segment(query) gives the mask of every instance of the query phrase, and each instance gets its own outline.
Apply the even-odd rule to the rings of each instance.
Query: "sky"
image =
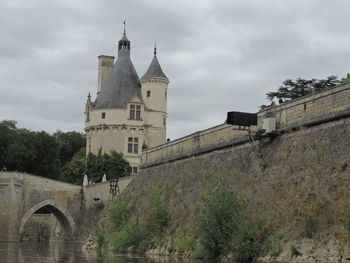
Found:
[[[102,55],[117,55],[117,44],[123,34],[123,21],[126,21],[127,36],[131,42],[131,59],[140,77],[145,73],[153,57],[153,45],[157,42],[157,56],[164,72],[170,80],[168,96],[168,118],[167,137],[175,139],[225,122],[227,111],[257,112],[260,105],[269,103],[266,99],[266,92],[276,90],[286,78],[325,78],[330,75],[345,76],[350,70],[350,25],[349,21],[350,1],[346,0],[331,1],[327,0],[142,0],[119,1],[115,0],[0,0],[0,120],[9,119],[18,121],[17,126],[35,130],[44,130],[51,133],[57,130],[84,132],[84,107],[89,91],[95,99],[97,88],[97,56]]]

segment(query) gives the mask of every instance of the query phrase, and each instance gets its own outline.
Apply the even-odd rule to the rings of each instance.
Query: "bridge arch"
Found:
[[[27,211],[20,221],[20,226],[19,233],[21,237],[21,235],[24,229],[24,227],[27,222],[34,213],[41,208],[45,208],[49,210],[57,219],[63,228],[64,230],[66,239],[71,240],[72,240],[75,232],[75,223],[72,216],[70,214],[66,209],[52,200],[46,200],[37,204]]]

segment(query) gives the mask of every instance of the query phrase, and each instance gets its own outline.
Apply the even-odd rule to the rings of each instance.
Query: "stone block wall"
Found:
[[[111,201],[112,203],[112,196],[110,193],[110,185],[108,181],[106,182],[102,182],[86,186],[83,188],[84,194],[85,204],[86,208],[103,207],[101,206],[108,205]],[[124,177],[120,178],[118,184],[120,192],[121,192],[125,189],[132,179],[132,176],[126,176],[128,177]]]
[[[258,117],[258,126],[251,129],[255,131],[263,128],[263,119],[272,117],[276,119],[276,129],[282,131],[303,126],[311,126],[320,123],[336,120],[340,118],[350,116],[350,84],[339,86],[298,99],[286,102],[280,105],[272,106],[265,109],[257,113]],[[238,130],[238,126],[234,126],[222,124],[178,139],[168,143],[143,151],[141,159],[142,168],[182,159],[212,151],[241,144],[249,141],[248,131]]]
[[[307,125],[318,120],[337,117],[339,115],[350,114],[350,84],[339,86],[320,92],[297,99],[278,105],[269,107],[263,110],[258,113],[258,126],[262,128],[263,119],[270,117],[276,118],[276,129],[283,130],[293,128],[300,126]]]
[[[191,156],[207,152],[217,148],[226,147],[233,144],[234,140],[239,141],[245,141],[248,139],[248,135],[247,131],[239,130],[239,127],[225,124],[224,124],[200,131],[156,147],[143,151],[141,158],[142,167],[159,163],[181,159],[190,157]]]

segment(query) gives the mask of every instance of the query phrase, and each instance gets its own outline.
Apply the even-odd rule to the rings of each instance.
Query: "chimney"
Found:
[[[100,92],[105,81],[108,75],[113,68],[114,64],[114,61],[115,57],[113,56],[100,55],[99,57],[98,55],[98,86],[97,93],[99,93]]]

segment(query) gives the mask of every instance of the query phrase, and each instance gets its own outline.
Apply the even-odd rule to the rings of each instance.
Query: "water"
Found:
[[[139,257],[130,257],[114,255],[96,255],[95,253],[91,253],[81,248],[82,244],[71,243],[41,242],[43,243],[31,242],[4,242],[0,244],[0,263],[200,263],[197,261],[185,261],[176,258],[160,257],[149,258]]]

